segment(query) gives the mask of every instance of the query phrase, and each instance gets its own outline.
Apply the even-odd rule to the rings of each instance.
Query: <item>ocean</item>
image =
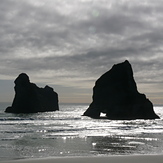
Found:
[[[0,160],[26,159],[31,158],[57,157],[78,156],[97,156],[120,155],[155,154],[163,154],[163,106],[155,106],[154,109],[161,119],[153,120],[118,120],[96,119],[88,118],[90,117],[81,116],[88,107],[88,104],[60,104],[60,111],[29,114],[16,114],[4,113],[5,108],[11,104],[0,103]]]

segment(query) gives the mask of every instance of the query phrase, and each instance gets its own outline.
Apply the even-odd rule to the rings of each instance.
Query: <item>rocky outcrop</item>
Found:
[[[144,94],[140,94],[137,89],[137,87],[135,81],[133,77],[133,73],[132,68],[130,63],[126,60],[125,62],[114,65],[109,71],[104,74],[97,80],[93,89],[93,101],[83,115],[88,116],[94,118],[100,118],[100,114],[102,113],[106,113],[106,117],[109,119],[119,120],[146,119],[155,119],[159,118],[154,112],[153,108],[153,104],[149,101]]]
[[[40,88],[35,84],[30,82],[28,75],[24,73],[23,73],[19,75],[14,82],[15,84],[15,88],[14,86],[15,92],[15,96],[11,107],[6,108],[5,112],[14,113],[34,113],[39,112],[54,111],[59,110],[58,101],[58,94],[52,90],[54,89],[46,85],[44,88]]]

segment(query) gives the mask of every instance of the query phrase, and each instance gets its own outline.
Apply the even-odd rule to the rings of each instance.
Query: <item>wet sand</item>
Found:
[[[97,157],[62,157],[63,158],[59,157],[48,158],[30,159],[16,160],[4,161],[0,162],[1,163],[46,163],[44,162],[49,163],[70,163],[74,162],[81,163],[116,163],[123,163],[121,162],[130,163],[163,163],[163,155],[134,155],[130,156],[109,156],[105,157],[101,156]]]

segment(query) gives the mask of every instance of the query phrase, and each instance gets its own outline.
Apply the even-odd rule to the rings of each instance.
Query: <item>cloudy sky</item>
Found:
[[[145,93],[150,100],[155,104],[159,104],[163,103],[163,15],[163,0],[69,0],[0,0],[0,102],[7,101],[12,102],[14,94],[14,80],[21,72],[25,72],[30,76],[30,80],[41,87],[48,85],[52,87],[58,92],[60,102],[91,102],[92,94],[92,88],[95,82],[100,76],[111,68],[113,64],[121,62],[128,59],[132,65],[139,92]]]

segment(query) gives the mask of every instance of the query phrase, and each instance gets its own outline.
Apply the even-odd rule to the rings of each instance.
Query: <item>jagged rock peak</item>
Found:
[[[22,85],[30,83],[29,76],[25,73],[21,73],[16,79],[14,82],[16,85],[20,85],[18,84]]]
[[[154,112],[153,108],[153,104],[147,99],[145,95],[138,92],[135,80],[134,80],[132,67],[130,63],[127,60],[123,62],[118,64],[113,65],[113,67],[107,72],[100,77],[95,83],[95,85],[93,89],[93,100],[89,107],[84,113],[85,116],[87,116],[95,118],[100,118],[100,113],[104,113],[106,114],[106,118],[111,119],[154,119],[159,118]]]

